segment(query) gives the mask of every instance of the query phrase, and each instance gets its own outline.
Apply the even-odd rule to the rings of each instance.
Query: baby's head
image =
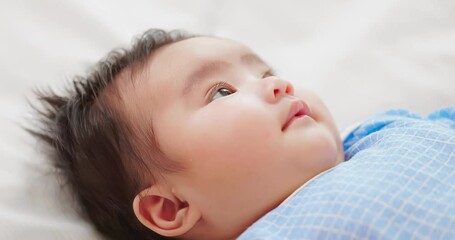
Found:
[[[41,112],[45,129],[34,133],[52,146],[54,163],[62,172],[75,193],[85,213],[100,231],[115,239],[158,239],[157,235],[187,239],[233,239],[257,219],[275,207],[306,181],[343,161],[343,150],[337,130],[328,110],[315,94],[307,90],[298,91],[288,82],[273,74],[271,68],[247,47],[234,41],[210,37],[193,36],[180,32],[166,32],[159,30],[149,30],[128,50],[116,50],[109,54],[107,59],[98,63],[88,76],[74,78],[74,88],[64,96],[51,93],[39,93],[47,108]]]

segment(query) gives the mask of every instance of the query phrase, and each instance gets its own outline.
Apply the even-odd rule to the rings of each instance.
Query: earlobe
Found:
[[[153,231],[163,236],[172,237],[180,236],[192,229],[199,220],[201,216],[200,211],[186,202],[179,199],[170,191],[166,189],[159,188],[155,185],[144,190],[136,196],[133,202],[133,209],[138,220],[144,225]]]

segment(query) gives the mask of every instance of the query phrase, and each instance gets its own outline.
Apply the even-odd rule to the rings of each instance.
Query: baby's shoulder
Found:
[[[454,139],[455,133],[455,107],[448,107],[439,109],[431,113],[426,117],[421,116],[404,109],[393,109],[375,115],[361,123],[349,132],[343,140],[345,152],[353,151],[353,149],[360,150],[358,146],[362,146],[362,149],[370,148],[379,144],[384,145],[389,142],[394,144],[398,140],[402,143],[412,144],[422,140],[429,141],[445,139]]]

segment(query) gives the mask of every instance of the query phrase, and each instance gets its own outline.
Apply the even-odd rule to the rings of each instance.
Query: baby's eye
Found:
[[[226,88],[221,88],[217,90],[216,91],[213,96],[212,96],[210,100],[212,101],[218,98],[222,97],[227,96],[233,93],[232,91]]]
[[[275,72],[271,69],[268,70],[268,71],[263,74],[262,78],[270,77],[271,76],[275,76]]]
[[[213,88],[211,88],[209,95],[209,102],[213,101],[221,97],[227,96],[233,94],[235,91],[233,87],[229,84],[224,82],[219,82],[221,83],[217,83]]]

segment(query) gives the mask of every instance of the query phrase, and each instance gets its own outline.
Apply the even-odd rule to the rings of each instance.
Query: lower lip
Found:
[[[300,116],[294,116],[288,123],[285,129],[282,130],[285,131],[295,122],[293,121],[302,120],[303,120],[307,118],[309,118],[309,116],[307,115],[302,115]]]

